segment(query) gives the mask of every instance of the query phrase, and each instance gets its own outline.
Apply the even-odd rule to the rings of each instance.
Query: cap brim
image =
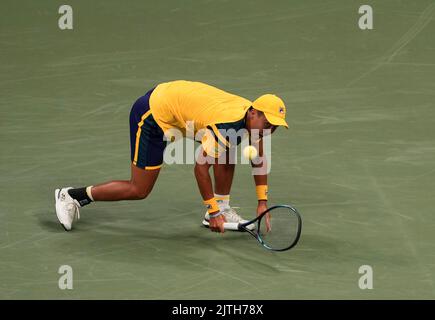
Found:
[[[265,115],[267,120],[273,125],[279,126],[283,126],[287,128],[288,130],[288,126],[287,122],[283,118],[273,115],[269,113],[264,112]]]

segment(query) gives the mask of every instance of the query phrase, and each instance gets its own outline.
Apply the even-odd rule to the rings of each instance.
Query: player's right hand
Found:
[[[259,201],[257,209],[257,216],[261,215],[262,214],[267,210],[267,206],[266,201]],[[270,232],[271,230],[271,216],[269,212],[268,212],[263,219],[264,219],[266,226],[266,232]]]
[[[222,214],[214,218],[211,218],[210,216],[209,223],[209,227],[211,231],[216,232],[225,233],[224,224],[226,221],[225,216]]]

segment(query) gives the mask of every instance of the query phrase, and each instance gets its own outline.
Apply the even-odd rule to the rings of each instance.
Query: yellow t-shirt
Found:
[[[203,128],[204,134],[200,138],[203,148],[209,155],[217,158],[233,145],[225,134],[219,133],[229,129],[239,130],[244,127],[244,117],[252,102],[242,97],[229,93],[217,88],[204,83],[180,80],[159,84],[153,91],[150,98],[150,107],[153,117],[164,133],[173,128],[179,129],[186,136],[187,125],[194,135]]]
[[[186,129],[186,124],[189,120],[194,122],[194,132],[213,124],[234,122],[243,118],[249,108],[252,104],[252,102],[244,98],[224,91],[215,87],[199,82],[178,80],[159,84],[153,91],[150,98],[150,109],[155,120],[164,132],[171,128]]]

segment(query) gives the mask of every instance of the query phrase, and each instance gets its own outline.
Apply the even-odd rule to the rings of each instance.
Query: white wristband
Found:
[[[222,213],[220,210],[219,212],[218,212],[214,214],[209,214],[210,219],[211,218],[215,218],[223,214]]]

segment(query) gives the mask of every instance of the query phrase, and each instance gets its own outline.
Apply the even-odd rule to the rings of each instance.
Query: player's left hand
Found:
[[[224,233],[225,231],[224,224],[226,221],[225,216],[222,214],[214,218],[210,218],[209,221],[209,227],[211,231],[216,232]]]
[[[257,211],[257,216],[261,215],[263,212],[267,210],[267,202],[265,201],[260,201],[258,202]],[[270,212],[266,213],[265,217],[263,218],[266,224],[266,232],[269,232],[271,229],[271,225],[270,221],[271,217]]]

